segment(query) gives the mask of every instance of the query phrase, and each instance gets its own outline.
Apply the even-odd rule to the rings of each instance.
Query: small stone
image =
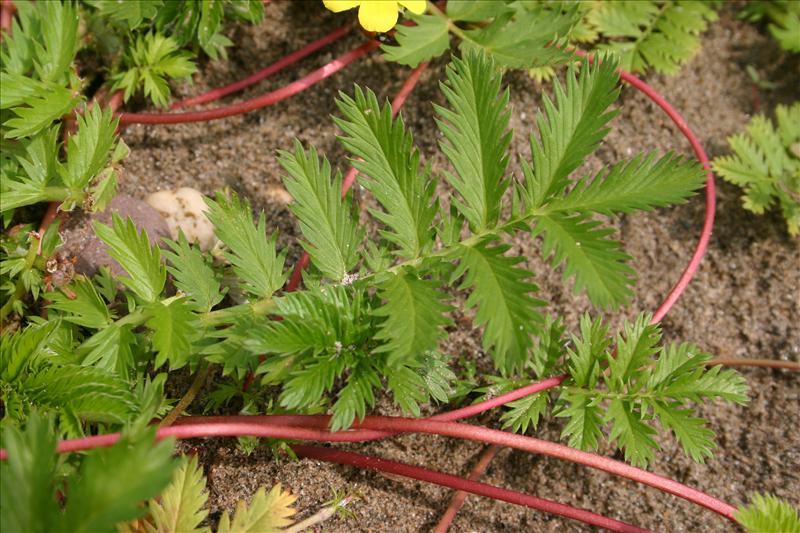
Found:
[[[158,243],[162,237],[169,237],[169,228],[158,212],[141,200],[124,194],[118,194],[109,204],[105,211],[92,214],[80,211],[71,212],[63,215],[60,233],[64,244],[56,250],[57,257],[67,260],[74,259],[74,271],[89,276],[96,274],[100,267],[107,266],[115,276],[127,275],[121,266],[109,256],[107,246],[96,236],[93,225],[95,221],[108,225],[112,225],[112,214],[117,213],[123,220],[130,218],[139,231],[145,230],[151,243]]]
[[[266,195],[271,201],[284,206],[290,204],[293,200],[292,196],[288,192],[287,190],[280,186],[272,185],[267,187],[266,191]]]
[[[146,202],[163,216],[169,228],[170,235],[173,240],[177,239],[179,230],[183,232],[189,242],[197,242],[202,250],[207,251],[214,247],[216,240],[213,226],[205,213],[208,209],[202,193],[195,189],[187,187],[183,187],[176,190],[163,190],[151,194],[146,198]]]

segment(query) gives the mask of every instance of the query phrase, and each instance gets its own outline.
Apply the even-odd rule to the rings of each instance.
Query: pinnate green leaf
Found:
[[[342,199],[342,174],[337,171],[334,180],[331,179],[331,167],[326,157],[321,162],[314,147],[307,152],[297,140],[294,153],[281,151],[279,161],[289,175],[283,180],[294,201],[289,207],[299,220],[301,229],[307,241],[303,243],[305,249],[310,255],[313,263],[324,275],[337,282],[341,281],[350,269],[354,267],[358,259],[357,250],[361,236],[353,216],[349,199]]]
[[[188,362],[192,351],[191,340],[196,329],[195,319],[185,299],[179,298],[168,303],[156,302],[149,305],[147,309],[151,315],[146,324],[153,332],[152,340],[153,346],[157,353],[154,364],[156,369],[169,360],[171,370],[179,368]]]
[[[607,59],[598,64],[590,65],[585,61],[578,75],[573,68],[568,69],[565,88],[556,80],[554,84],[555,103],[545,95],[543,103],[545,113],[537,113],[539,139],[531,135],[530,142],[533,161],[533,168],[523,161],[523,172],[525,177],[526,201],[529,209],[541,207],[553,196],[564,191],[568,184],[567,177],[581,165],[586,157],[594,152],[609,130],[607,124],[618,112],[607,109],[616,101],[619,93],[616,65],[613,60]]]
[[[751,502],[747,505],[740,506],[734,516],[737,522],[746,529],[748,533],[772,533],[776,532],[787,533],[800,533],[800,514],[787,502],[769,494],[757,494],[752,495]]]
[[[205,489],[206,481],[196,456],[189,458],[184,456],[176,469],[171,482],[158,498],[149,500],[148,511],[153,523],[144,522],[148,533],[210,533],[210,529],[206,527],[198,527],[208,514],[207,510],[203,509],[208,499],[208,495]]]
[[[231,262],[234,271],[241,280],[241,285],[243,289],[261,298],[268,298],[283,285],[286,276],[282,273],[285,255],[277,255],[276,248],[277,235],[268,238],[266,231],[266,223],[263,212],[259,217],[258,224],[254,223],[249,203],[242,203],[235,194],[227,198],[219,192],[215,200],[208,200],[207,216],[214,226],[217,237],[231,249],[225,256]]]
[[[615,307],[627,302],[632,297],[633,270],[627,263],[631,257],[622,251],[620,243],[607,238],[614,230],[601,227],[599,222],[582,215],[566,215],[554,213],[537,217],[533,235],[543,234],[542,253],[544,257],[551,257],[551,264],[554,268],[564,262],[563,279],[574,277],[574,288],[575,292],[585,289],[592,302],[599,307]]]
[[[432,243],[432,221],[438,207],[434,200],[435,180],[429,178],[429,171],[419,171],[419,151],[413,147],[412,135],[405,127],[402,116],[394,120],[388,103],[381,108],[374,93],[355,87],[354,99],[341,92],[337,104],[344,118],[333,118],[345,134],[338,139],[353,156],[352,165],[369,178],[360,183],[374,195],[386,211],[370,210],[371,214],[389,228],[381,232],[382,236],[399,247],[399,253],[409,259],[415,258]]]
[[[379,285],[379,295],[387,303],[374,312],[375,316],[386,317],[374,338],[386,342],[375,349],[376,353],[387,353],[387,363],[391,368],[398,362],[416,358],[426,352],[435,349],[443,333],[442,327],[451,323],[446,314],[451,307],[443,303],[445,296],[437,290],[436,282],[419,278],[414,272],[402,270],[397,274],[389,274]]]
[[[462,198],[453,200],[474,231],[496,227],[499,218],[502,197],[508,186],[508,178],[504,175],[508,164],[508,148],[512,137],[509,128],[510,112],[508,107],[509,91],[502,92],[500,87],[502,79],[493,62],[482,53],[469,53],[462,59],[454,58],[447,70],[447,81],[440,86],[451,108],[435,106],[439,118],[437,124],[445,139],[440,144],[441,150],[448,157],[456,172],[455,176],[448,172],[444,175]]]
[[[118,262],[131,277],[123,277],[119,280],[145,301],[150,302],[156,301],[163,290],[166,278],[166,270],[162,263],[158,246],[151,243],[145,230],[139,232],[130,218],[124,221],[115,212],[112,216],[112,226],[110,227],[98,222],[94,224],[96,234],[109,248],[109,255]]]
[[[528,358],[528,351],[532,344],[531,335],[537,331],[543,320],[537,309],[542,303],[529,295],[539,289],[527,280],[532,274],[517,267],[523,258],[505,256],[504,254],[510,247],[506,245],[491,246],[487,243],[480,243],[473,246],[461,246],[454,251],[454,258],[460,261],[454,277],[465,276],[462,287],[473,290],[465,303],[468,308],[477,307],[475,322],[478,326],[485,326],[483,345],[486,351],[492,353],[497,368],[511,373],[522,368]]]
[[[88,109],[83,115],[79,114],[77,120],[77,132],[69,137],[67,152],[67,164],[61,176],[64,184],[69,188],[76,190],[84,189],[108,164],[114,142],[116,137],[115,133],[118,123],[118,119],[114,118],[110,109],[102,110],[96,105]]]
[[[460,43],[463,52],[479,49],[492,56],[499,65],[509,68],[530,68],[547,66],[567,62],[570,58],[570,54],[555,44],[562,42],[577,18],[576,9],[550,10],[539,4],[518,3],[518,9],[507,10],[501,2],[495,2],[498,13],[487,26],[464,31],[464,40]]]
[[[101,329],[110,323],[111,316],[105,303],[100,296],[92,282],[84,278],[78,278],[67,287],[70,292],[69,296],[63,292],[48,293],[47,297],[52,303],[47,307],[63,312],[62,318],[69,322],[92,329]]]
[[[278,482],[267,494],[263,487],[258,489],[251,502],[249,507],[243,502],[238,502],[232,520],[227,511],[223,513],[216,533],[276,533],[292,524],[291,518],[297,511],[291,507],[297,498],[284,490]]]
[[[193,307],[202,312],[207,312],[222,301],[226,291],[221,289],[220,276],[209,263],[209,256],[190,244],[181,230],[176,241],[164,240],[172,250],[163,252],[170,265],[167,269],[174,278],[175,286],[185,294]]]
[[[420,63],[442,55],[449,47],[449,37],[447,20],[433,15],[416,15],[408,12],[405,16],[417,24],[410,26],[398,25],[395,32],[396,46],[382,45],[383,57],[387,60],[414,67]]]
[[[609,215],[639,211],[683,203],[691,195],[702,186],[706,178],[704,171],[697,163],[672,154],[668,154],[656,160],[652,153],[645,156],[640,154],[631,160],[618,163],[608,170],[591,177],[587,175],[582,178],[571,191],[564,196],[553,200],[546,207],[547,212],[562,211],[595,212]]]

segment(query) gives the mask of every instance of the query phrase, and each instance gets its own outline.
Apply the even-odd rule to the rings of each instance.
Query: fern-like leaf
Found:
[[[403,270],[397,274],[390,274],[379,284],[379,294],[386,304],[373,313],[377,316],[385,318],[374,338],[386,342],[376,349],[376,353],[388,353],[387,364],[392,368],[398,361],[406,361],[436,348],[443,332],[442,327],[451,323],[446,314],[451,307],[443,303],[444,295],[437,291],[435,282],[421,279],[412,272]]]
[[[631,258],[621,250],[620,242],[608,239],[613,230],[601,227],[599,222],[582,215],[566,216],[562,214],[554,213],[550,215],[537,217],[533,234],[543,234],[543,244],[542,251],[544,258],[552,255],[551,262],[553,268],[564,262],[564,279],[574,276],[574,288],[576,292],[585,289],[592,302],[599,307],[614,307],[625,303],[631,298],[634,271],[627,263]]]
[[[323,158],[321,164],[316,151],[313,147],[307,153],[297,140],[294,153],[284,151],[280,152],[280,163],[289,175],[284,180],[287,189],[295,201],[289,207],[299,220],[301,229],[307,241],[303,245],[315,265],[326,276],[335,281],[340,282],[357,261],[357,249],[361,236],[353,217],[350,201],[342,199],[342,177],[339,171],[331,181],[331,169],[327,158]]]
[[[395,37],[398,46],[383,45],[384,59],[413,67],[415,67],[420,63],[443,54],[449,47],[449,35],[447,22],[444,18],[432,15],[416,15],[407,12],[405,16],[417,24],[409,26],[400,24],[396,26]]]
[[[705,178],[705,173],[697,163],[672,154],[668,154],[656,160],[652,153],[645,156],[641,154],[626,162],[620,162],[607,171],[599,173],[592,177],[588,175],[582,178],[571,191],[564,196],[553,200],[546,207],[547,212],[564,211],[584,212],[589,211],[610,215],[673,205],[681,203],[703,185]]]
[[[187,363],[192,352],[191,345],[191,340],[196,330],[194,317],[189,306],[184,298],[179,298],[168,303],[156,302],[148,306],[151,317],[146,324],[153,332],[152,340],[153,346],[157,353],[154,364],[157,369],[166,362],[170,362],[170,369],[178,369]]]
[[[510,113],[508,107],[509,91],[501,92],[501,77],[493,62],[483,54],[469,53],[462,59],[454,58],[447,70],[447,82],[439,85],[450,105],[450,109],[435,105],[439,118],[437,124],[445,139],[440,144],[442,151],[449,159],[457,174],[445,173],[447,180],[461,196],[462,200],[454,199],[455,204],[476,232],[495,227],[499,219],[502,197],[507,188],[508,179],[505,174],[508,163],[507,151],[512,137],[509,127]]]
[[[611,422],[612,428],[609,437],[610,442],[618,441],[620,447],[624,450],[625,460],[637,466],[645,467],[654,458],[654,449],[658,449],[658,444],[653,437],[657,431],[643,420],[643,416],[634,403],[620,399],[612,399],[606,412],[606,422]]]
[[[422,251],[431,245],[433,233],[431,227],[437,204],[434,200],[435,180],[429,178],[429,171],[419,171],[419,151],[413,147],[412,135],[406,130],[402,117],[393,120],[390,107],[388,103],[381,108],[374,93],[355,87],[354,99],[341,92],[337,104],[344,117],[334,119],[345,135],[338,138],[342,144],[354,157],[351,162],[361,172],[370,178],[362,183],[378,200],[385,211],[371,210],[372,215],[389,228],[380,234],[398,246],[400,254],[409,259],[417,258]]]
[[[600,64],[590,65],[586,62],[582,65],[580,74],[576,75],[574,68],[568,70],[565,89],[558,81],[554,83],[555,103],[545,96],[543,103],[545,112],[536,114],[540,140],[531,135],[530,142],[533,161],[533,167],[523,161],[523,172],[525,177],[526,203],[528,209],[534,209],[543,205],[554,195],[562,192],[568,186],[567,177],[583,163],[584,158],[593,152],[608,132],[607,124],[618,112],[607,110],[616,100],[619,94],[616,64],[613,60],[607,59]]]
[[[746,133],[738,134],[727,139],[735,154],[714,158],[713,168],[723,179],[744,188],[743,204],[745,208],[757,214],[761,214],[777,200],[781,207],[790,235],[800,235],[800,151],[797,147],[800,142],[800,102],[788,107],[780,105],[776,108],[777,130],[772,122],[760,115],[754,117],[746,129]]]
[[[123,277],[119,280],[147,302],[154,302],[161,295],[166,279],[166,271],[161,262],[159,247],[150,243],[146,231],[138,232],[130,217],[125,223],[115,212],[112,216],[112,228],[96,221],[94,225],[96,234],[109,248],[109,255],[118,262],[131,277]]]
[[[381,386],[380,377],[368,359],[364,358],[357,365],[353,367],[351,375],[348,379],[346,385],[339,391],[337,400],[332,407],[332,416],[330,422],[330,431],[337,431],[350,427],[357,416],[362,421],[366,413],[366,408],[374,406],[375,400],[373,389]]]
[[[590,9],[587,16],[590,27],[601,35],[611,39],[610,43],[598,46],[602,50],[610,50],[620,55],[620,66],[624,69],[642,72],[651,67],[660,72],[669,74],[677,72],[681,64],[692,58],[700,47],[699,35],[707,28],[708,23],[717,20],[717,15],[710,3],[691,0],[667,0],[663,1],[637,0],[635,1],[599,2]]]
[[[148,533],[209,533],[210,529],[206,527],[198,527],[208,514],[203,508],[206,503],[208,496],[205,490],[205,478],[196,456],[190,458],[184,457],[177,468],[170,484],[161,494],[159,499],[150,500],[148,510],[153,523],[145,522],[145,526]]]
[[[115,139],[115,132],[119,121],[113,117],[110,109],[101,111],[99,106],[94,106],[83,115],[79,115],[77,119],[77,132],[69,137],[67,152],[67,164],[62,175],[62,181],[69,189],[80,190],[89,185],[92,181],[107,165]]]
[[[562,9],[547,9],[541,4],[518,2],[510,9],[498,2],[491,2],[496,5],[493,9],[496,15],[487,26],[464,31],[461,46],[462,51],[467,52],[477,49],[491,55],[499,65],[509,68],[529,68],[549,66],[565,62],[570,59],[570,54],[558,46],[564,39],[577,19],[577,12],[574,8]]]
[[[207,200],[208,206],[207,216],[214,226],[217,237],[230,248],[230,252],[224,255],[231,262],[234,271],[241,280],[241,285],[243,289],[261,298],[268,298],[283,285],[285,278],[283,271],[285,253],[279,256],[276,251],[276,234],[271,239],[267,237],[264,213],[260,215],[257,225],[253,221],[249,203],[242,203],[236,195],[229,197],[217,193],[216,200]]]
[[[510,247],[506,245],[491,246],[484,242],[470,247],[462,246],[455,250],[454,257],[460,261],[454,277],[465,275],[462,288],[470,288],[472,292],[466,302],[468,308],[477,307],[475,322],[479,327],[485,325],[483,345],[486,351],[492,353],[497,368],[510,373],[522,369],[528,358],[528,351],[531,346],[531,336],[544,321],[537,309],[542,303],[529,295],[539,289],[527,280],[531,273],[516,267],[523,259],[503,255]]]
[[[171,265],[166,268],[172,274],[176,287],[186,294],[189,301],[198,311],[207,312],[222,301],[225,291],[221,289],[220,277],[209,263],[209,258],[196,247],[190,245],[185,235],[180,231],[177,241],[166,240],[172,251],[163,251],[164,255]]]
[[[251,502],[249,507],[243,502],[238,502],[232,520],[227,511],[223,513],[216,533],[276,533],[292,524],[291,518],[297,511],[291,507],[297,498],[287,491],[283,490],[280,484],[276,484],[267,494],[263,487],[258,489]]]
[[[751,504],[744,506],[740,506],[734,516],[737,522],[746,529],[748,533],[800,533],[800,515],[789,503],[769,494],[764,495],[756,493],[752,495]]]

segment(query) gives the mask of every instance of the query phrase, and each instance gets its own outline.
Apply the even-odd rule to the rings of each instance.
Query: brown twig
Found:
[[[453,520],[460,509],[463,505],[469,493],[462,491],[457,491],[454,495],[449,506],[441,518],[433,533],[446,533]],[[492,460],[503,447],[493,444],[486,448],[476,464],[471,471],[467,479],[471,481],[478,481]]]
[[[159,428],[171,426],[175,421],[189,406],[203,387],[208,376],[210,367],[207,363],[203,362],[201,367],[196,371],[194,379],[188,390],[171,411],[158,423]]]
[[[800,372],[800,362],[750,358],[725,358],[721,357],[712,359],[708,361],[707,366],[714,366],[718,365],[729,366],[746,366],[790,370],[788,371]]]

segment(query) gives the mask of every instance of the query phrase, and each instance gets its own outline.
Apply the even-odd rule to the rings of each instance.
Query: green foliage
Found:
[[[304,247],[311,257],[314,264],[328,278],[342,280],[355,265],[358,258],[357,248],[362,237],[356,226],[356,221],[349,199],[342,199],[342,176],[339,171],[331,181],[331,169],[327,158],[323,158],[321,165],[316,151],[313,147],[307,154],[301,144],[296,141],[294,154],[287,152],[281,152],[280,163],[289,174],[283,181],[294,200],[290,207],[300,223],[301,230],[307,241]]]
[[[743,204],[746,209],[760,215],[777,203],[780,208],[791,236],[800,235],[800,102],[789,106],[778,105],[776,109],[777,129],[774,123],[761,115],[755,116],[747,126],[745,132],[729,137],[728,142],[734,154],[715,158],[713,162],[713,170],[724,179],[744,189]]]
[[[144,523],[146,531],[162,533],[171,532],[209,532],[208,528],[198,528],[209,512],[203,509],[207,501],[208,496],[205,490],[206,482],[196,457],[188,458],[184,456],[176,469],[171,482],[163,491],[158,498],[151,499],[148,504],[149,520]]]
[[[769,533],[773,532],[792,533],[800,533],[800,517],[797,510],[786,502],[772,495],[764,495],[756,493],[752,497],[752,502],[748,505],[739,507],[735,515],[736,521],[750,533]]]
[[[342,93],[337,103],[344,117],[333,119],[346,135],[339,138],[343,146],[351,153],[353,166],[368,177],[362,185],[374,195],[385,211],[370,210],[371,214],[389,228],[380,234],[399,247],[398,253],[409,259],[416,258],[432,244],[431,225],[437,210],[437,204],[433,199],[437,180],[429,178],[429,172],[419,170],[419,151],[413,147],[413,140],[402,119],[393,120],[390,107],[387,102],[381,109],[374,93],[356,87],[354,99]]]
[[[384,59],[413,67],[415,67],[420,63],[442,55],[450,46],[448,23],[446,18],[429,15],[415,15],[407,12],[405,17],[413,21],[416,25],[397,25],[395,31],[396,46],[383,45]]]
[[[503,194],[509,185],[506,171],[509,157],[507,151],[511,141],[509,127],[510,113],[508,109],[509,93],[500,91],[501,77],[492,64],[479,60],[477,55],[473,55],[464,60],[455,58],[447,70],[447,81],[440,86],[452,110],[439,106],[435,106],[439,118],[437,124],[445,139],[440,144],[442,151],[448,158],[457,174],[445,173],[446,179],[462,198],[452,201],[475,232],[495,228],[498,222]]]
[[[387,318],[380,326],[375,336],[375,340],[383,340],[387,342],[375,350],[379,353],[384,352],[388,353],[387,364],[391,367],[397,363],[412,360],[418,355],[436,349],[443,334],[442,327],[452,323],[445,314],[451,307],[443,303],[445,297],[437,289],[435,282],[421,279],[412,272],[402,270],[397,274],[391,274],[379,284],[379,295],[386,303],[375,312],[375,316],[382,316]]]
[[[151,244],[145,231],[139,232],[134,225],[131,219],[124,221],[114,212],[111,227],[95,222],[94,228],[98,236],[109,248],[109,255],[118,262],[130,277],[119,279],[130,289],[143,300],[147,302],[155,302],[163,290],[166,278],[166,271],[161,262],[159,248]]]
[[[180,45],[173,38],[155,33],[150,33],[143,36],[138,36],[124,59],[126,70],[120,71],[112,77],[113,84],[111,90],[123,90],[125,102],[141,87],[146,97],[151,99],[158,106],[167,107],[169,103],[170,89],[166,78],[179,80],[188,78],[197,70],[191,59],[191,54],[180,50]]]
[[[524,186],[520,194],[534,222],[534,233],[543,235],[543,255],[550,256],[553,267],[564,263],[564,277],[575,277],[575,291],[585,289],[594,303],[603,307],[619,306],[630,298],[634,272],[627,264],[630,258],[622,251],[619,243],[609,238],[613,231],[603,227],[591,215],[623,213],[636,209],[646,210],[682,201],[702,185],[705,176],[696,164],[669,154],[656,161],[653,155],[639,156],[591,176],[583,176],[573,188],[568,178],[597,147],[608,132],[607,124],[616,115],[608,109],[618,96],[614,61],[608,59],[598,66],[584,67],[578,77],[571,70],[567,76],[566,88],[555,82],[555,103],[545,97],[544,112],[537,115],[539,139],[531,135],[533,165],[523,162]]]
[[[740,17],[752,21],[769,20],[768,29],[772,35],[783,49],[794,53],[800,53],[800,4],[791,0],[763,0],[748,2],[740,13]]]
[[[172,36],[180,46],[198,46],[213,59],[225,56],[225,48],[233,43],[222,32],[224,19],[228,17],[257,24],[263,19],[263,3],[258,0],[184,0],[165,2],[154,19],[155,27],[159,33]]]
[[[4,370],[0,373],[0,392],[5,408],[4,423],[20,423],[26,419],[33,404],[42,412],[59,413],[59,421],[64,429],[73,436],[81,436],[83,432],[82,423],[101,422],[111,424],[122,424],[139,413],[139,408],[127,382],[111,373],[99,368],[81,366],[59,357],[54,353],[60,337],[65,332],[57,320],[39,326],[31,326],[15,334],[3,333],[0,339],[0,361]]]
[[[58,132],[54,127],[39,131],[32,137],[19,140],[18,150],[10,154],[11,163],[0,171],[0,189],[3,193],[0,208],[3,212],[45,201],[62,201],[63,210],[72,210],[77,204],[91,211],[104,207],[116,187],[116,166],[127,154],[127,145],[117,139],[115,132],[118,122],[109,111],[101,111],[96,105],[78,118],[76,133],[69,138],[66,149],[66,161],[62,162],[59,155]]]
[[[528,351],[531,345],[531,334],[537,331],[536,327],[542,320],[536,308],[544,304],[529,295],[539,289],[527,280],[530,276],[529,272],[517,267],[523,258],[504,256],[510,246],[504,245],[490,247],[489,243],[481,243],[470,247],[464,246],[454,252],[454,256],[460,261],[455,276],[465,275],[462,287],[473,290],[465,305],[469,308],[477,306],[475,322],[478,326],[485,325],[483,344],[485,350],[493,354],[496,365],[501,370],[512,373],[522,368],[528,358]]]
[[[719,367],[705,368],[711,356],[688,344],[674,344],[664,347],[659,346],[661,335],[659,326],[649,324],[649,316],[641,314],[635,322],[625,324],[624,331],[616,336],[612,344],[601,321],[584,316],[581,322],[581,335],[572,337],[575,348],[568,351],[567,362],[570,378],[565,383],[557,402],[556,416],[569,419],[562,433],[571,446],[583,449],[596,449],[604,427],[610,426],[609,439],[623,449],[626,459],[636,465],[645,466],[652,460],[658,445],[654,438],[657,434],[656,421],[664,429],[672,432],[687,454],[699,463],[710,456],[715,445],[713,441],[714,434],[706,425],[706,421],[695,414],[692,406],[708,400],[720,399],[738,403],[746,402],[747,387],[743,379],[733,371]]]
[[[478,0],[458,1],[447,3],[447,12],[443,13],[435,6],[429,4],[430,14],[406,15],[417,24],[410,26],[398,25],[396,31],[396,45],[383,45],[384,59],[415,67],[420,63],[442,55],[449,47],[449,32],[459,37],[462,52],[481,51],[489,55],[501,66],[512,68],[533,68],[568,62],[570,54],[553,45],[564,43],[563,38],[577,21],[577,10],[561,2],[554,8],[527,2],[514,2],[503,0]]]
[[[641,72],[649,68],[668,74],[676,73],[681,65],[691,59],[700,47],[699,35],[706,30],[708,23],[717,20],[716,12],[710,3],[696,0],[655,0],[640,1],[600,2],[594,3],[586,15],[589,28],[605,41],[596,46],[603,51],[608,50],[618,54],[621,68]]]
[[[266,234],[266,224],[263,212],[255,225],[251,213],[249,203],[243,203],[235,196],[228,198],[218,194],[215,201],[208,201],[209,208],[207,215],[214,225],[217,236],[230,250],[224,255],[232,265],[234,271],[241,281],[240,289],[265,299],[270,296],[284,284],[285,277],[282,272],[285,256],[276,254],[276,233],[270,239]]]
[[[56,435],[53,431],[52,422],[35,412],[30,418],[24,431],[9,427],[3,431],[3,438],[9,457],[0,466],[2,489],[0,493],[0,516],[3,530],[12,533],[30,533],[60,530],[79,532],[114,532],[116,523],[133,519],[143,514],[140,502],[159,493],[168,484],[173,468],[171,454],[173,445],[170,440],[154,443],[154,429],[135,437],[125,436],[114,446],[88,452],[78,468],[65,478],[70,491],[63,508],[56,499],[56,483],[58,472],[56,457]]]
[[[197,311],[208,312],[223,300],[225,292],[221,287],[220,275],[209,262],[206,254],[202,253],[198,248],[190,246],[185,236],[181,230],[177,241],[166,241],[172,250],[162,252],[171,265],[166,268],[173,277],[176,287],[186,295],[189,302]]]
[[[703,369],[708,357],[690,346],[659,348],[660,333],[642,317],[615,340],[616,358],[602,323],[585,319],[568,352],[563,321],[543,315],[533,274],[510,241],[524,235],[542,236],[541,250],[599,307],[622,304],[629,296],[633,270],[604,218],[684,201],[705,179],[699,167],[672,156],[639,155],[591,175],[573,176],[605,137],[618,91],[614,60],[571,68],[537,118],[538,133],[531,137],[533,162],[524,162],[522,176],[511,176],[509,96],[496,69],[499,60],[472,49],[450,66],[442,90],[447,104],[436,108],[442,153],[450,166],[438,175],[424,165],[405,122],[361,87],[339,98],[341,142],[377,204],[369,213],[377,224],[376,235],[366,244],[349,200],[342,203],[342,176],[313,148],[296,143],[292,152],[280,152],[286,185],[314,267],[303,274],[306,289],[283,293],[285,250],[280,250],[263,213],[255,218],[249,204],[235,195],[219,194],[206,204],[220,246],[205,255],[182,235],[163,252],[130,222],[114,216],[110,227],[97,223],[95,231],[128,274],[118,282],[106,274],[90,280],[79,277],[59,291],[49,291],[49,322],[60,321],[46,341],[33,328],[7,357],[13,373],[3,391],[15,413],[11,426],[25,420],[28,400],[54,410],[60,401],[59,431],[75,435],[125,425],[140,426],[165,407],[160,382],[140,390],[144,374],[167,364],[170,369],[218,364],[231,380],[210,395],[207,410],[242,400],[244,412],[331,413],[330,429],[346,429],[373,408],[382,388],[404,413],[418,417],[427,404],[465,397],[478,384],[475,377],[457,383],[449,355],[440,352],[442,339],[454,324],[452,302],[465,297],[465,319],[483,331],[482,347],[499,373],[483,391],[489,396],[524,385],[532,375],[542,378],[570,372],[554,407],[547,392],[513,402],[502,423],[520,432],[536,426],[549,411],[568,419],[563,433],[573,446],[595,448],[606,431],[634,463],[646,463],[656,445],[657,424],[673,432],[690,455],[703,460],[713,447],[712,435],[691,406],[709,399],[743,400],[744,385],[734,373]],[[35,177],[61,165],[71,187],[86,187],[87,177],[106,167],[110,146],[99,133],[73,139],[75,162],[62,163],[50,153],[57,137],[44,133],[19,150]],[[150,506],[153,530],[164,529],[154,521],[177,522],[185,493],[188,529],[196,528],[203,498],[197,475],[183,469],[170,496]],[[288,507],[278,489],[219,522],[222,531],[265,527],[261,517],[281,515]],[[4,268],[16,277],[35,266],[37,242],[14,241],[15,255]],[[540,11],[510,3],[503,15],[509,25]],[[470,20],[484,16],[489,6],[453,3],[453,10]],[[84,391],[76,379],[96,384],[102,398],[71,397],[65,389]],[[112,128],[106,114],[92,111],[79,128]],[[248,371],[259,377],[261,386],[238,394]],[[440,185],[454,190],[441,209],[435,190]],[[59,374],[79,367],[72,381]],[[138,22],[138,14],[118,20]]]
[[[207,527],[199,527],[208,514],[208,510],[204,509],[207,502],[206,481],[196,457],[188,458],[184,456],[176,469],[171,482],[158,497],[148,500],[147,517],[137,524],[118,524],[118,530],[124,533],[134,533],[140,531],[151,533],[167,533],[171,532],[192,533],[210,533],[211,529]],[[245,502],[238,502],[232,519],[227,511],[223,511],[216,533],[270,533],[277,532],[292,525],[291,517],[297,512],[290,506],[297,500],[278,483],[267,493],[263,487],[259,488],[248,507]]]

